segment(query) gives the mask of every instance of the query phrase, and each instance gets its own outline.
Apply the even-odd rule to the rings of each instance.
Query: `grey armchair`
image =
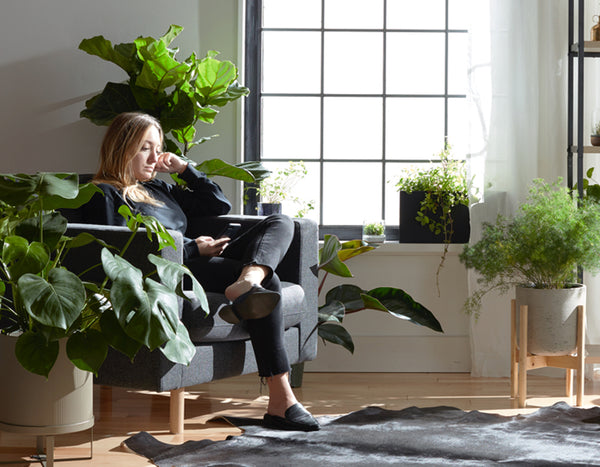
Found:
[[[196,354],[191,364],[187,366],[170,362],[158,351],[150,352],[145,349],[140,350],[132,362],[122,354],[111,350],[96,379],[97,384],[160,392],[170,391],[170,428],[173,433],[182,433],[184,425],[184,392],[186,387],[228,377],[258,372],[249,336],[242,324],[232,325],[222,320],[215,311],[227,300],[222,294],[207,293],[211,312],[206,316],[196,302],[181,300],[180,316],[196,347]],[[315,359],[317,350],[317,333],[313,331],[317,323],[318,291],[316,268],[318,261],[318,235],[316,222],[305,219],[295,219],[295,233],[292,245],[277,271],[283,286],[282,298],[285,320],[285,343],[290,362],[293,366],[292,385],[299,386],[302,380],[294,373],[301,369],[302,362]],[[179,248],[175,250],[169,248],[157,252],[157,247],[147,240],[145,232],[138,232],[139,238],[134,241],[135,247],[130,247],[128,258],[135,265],[146,271],[153,269],[146,259],[148,252],[154,252],[175,261],[182,262],[182,236],[176,231],[173,236]],[[89,232],[113,245],[122,245],[131,233],[126,227],[119,227],[78,223],[77,211],[68,211],[64,213],[69,221],[67,235],[73,236],[81,232]],[[202,220],[203,234],[217,234],[228,222],[238,222],[246,229],[260,218],[254,216],[221,216]],[[90,265],[98,262],[100,247],[96,244],[85,247],[89,251],[82,252],[70,260],[69,267],[84,271]],[[190,236],[197,232],[195,220],[190,220],[189,227]]]

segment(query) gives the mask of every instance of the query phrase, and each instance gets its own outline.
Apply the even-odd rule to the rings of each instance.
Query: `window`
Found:
[[[393,181],[407,166],[428,163],[441,151],[446,136],[456,158],[466,158],[467,14],[468,0],[302,0],[247,0],[246,23],[246,84],[253,91],[247,100],[245,122],[245,152],[247,160],[261,160],[269,169],[275,169],[293,160],[305,161],[309,174],[297,187],[297,195],[314,202],[315,210],[307,215],[320,223],[322,233],[335,233],[346,238],[360,236],[360,226],[365,218],[381,217],[389,227],[398,224],[399,197]],[[390,239],[398,233],[392,227]]]

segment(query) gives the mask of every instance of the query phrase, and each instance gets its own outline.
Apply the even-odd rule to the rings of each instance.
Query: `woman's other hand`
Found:
[[[172,173],[176,172],[176,173],[180,174],[186,169],[188,164],[182,159],[178,156],[172,153],[161,153],[158,157],[155,167],[155,171],[160,172]]]
[[[199,252],[201,256],[210,256],[212,257],[221,255],[230,240],[230,239],[226,237],[217,239],[215,239],[209,236],[200,236],[195,239]]]

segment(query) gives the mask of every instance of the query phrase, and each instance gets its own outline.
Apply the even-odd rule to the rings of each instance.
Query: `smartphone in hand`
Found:
[[[233,239],[238,234],[241,229],[241,224],[237,223],[229,223],[226,227],[216,238],[226,238]]]

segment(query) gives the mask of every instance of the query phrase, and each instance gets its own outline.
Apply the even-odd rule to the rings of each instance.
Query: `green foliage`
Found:
[[[466,246],[459,258],[467,267],[476,270],[480,275],[480,287],[469,299],[465,305],[465,311],[479,315],[482,297],[491,290],[507,291],[515,285],[554,289],[566,287],[576,279],[577,265],[594,274],[600,269],[600,205],[586,199],[575,200],[567,188],[561,186],[561,179],[551,184],[537,178],[530,189],[527,201],[520,205],[517,215],[512,220],[499,216],[495,224],[484,223],[482,238],[475,244]]]
[[[600,122],[597,122],[592,125],[592,135],[600,135]]]
[[[341,345],[353,354],[354,344],[351,336],[342,324],[344,318],[347,314],[369,309],[385,312],[397,318],[403,319],[429,328],[438,332],[443,332],[441,325],[432,313],[426,308],[401,289],[386,287],[380,287],[370,290],[364,290],[357,286],[347,284],[334,287],[326,293],[325,303],[319,307],[319,314],[317,328],[319,337],[326,341]],[[335,235],[325,235],[324,243],[319,252],[319,269],[325,272],[319,287],[319,295],[329,273],[343,277],[353,277],[345,262],[351,258],[368,252],[376,248],[358,240],[354,240],[341,243]]]
[[[185,297],[181,288],[182,277],[187,274],[194,283],[194,291],[207,309],[205,293],[186,267],[152,255],[149,260],[157,266],[157,280],[143,276],[139,270],[122,258],[139,228],[145,227],[149,237],[157,240],[160,248],[174,245],[173,239],[160,223],[151,217],[132,214],[128,207],[119,209],[132,233],[126,245],[116,253],[111,252],[108,246],[90,234],[81,234],[74,238],[66,236],[67,221],[56,209],[61,207],[76,208],[86,203],[99,189],[91,184],[79,186],[77,174],[38,173],[34,175],[16,174],[0,175],[0,316],[2,333],[19,335],[15,350],[18,361],[27,370],[47,377],[57,358],[59,339],[67,339],[67,355],[76,366],[84,370],[97,373],[111,346],[132,358],[143,345],[152,350],[158,348],[173,362],[188,364],[193,356],[194,347],[178,317],[178,296]],[[85,282],[62,265],[68,254],[78,254],[76,249],[95,241],[103,245],[100,261],[107,277],[100,283]]]
[[[314,201],[306,201],[297,196],[293,196],[291,192],[298,182],[304,178],[308,173],[304,161],[290,161],[287,166],[276,171],[261,181],[257,190],[260,197],[261,202],[270,203],[281,203],[286,200],[294,203],[300,207],[296,217],[304,217],[310,210],[314,209]]]
[[[592,167],[587,170],[585,177],[582,178],[583,196],[597,203],[600,203],[600,185],[593,177],[594,167]],[[574,187],[574,191],[578,191],[578,186],[577,183]]]
[[[384,235],[385,230],[385,226],[381,223],[369,223],[363,226],[363,234],[368,235]]]
[[[171,43],[183,30],[181,26],[171,25],[167,33],[157,39],[150,37],[139,37],[132,42],[113,45],[101,35],[81,41],[79,49],[115,64],[127,73],[128,79],[123,83],[108,82],[101,93],[86,101],[86,107],[80,115],[98,125],[108,125],[119,113],[137,111],[148,113],[159,120],[164,131],[166,149],[187,159],[189,151],[196,146],[210,140],[218,135],[197,137],[196,123],[214,124],[220,108],[247,95],[249,90],[238,83],[238,69],[232,62],[217,60],[217,51],[209,51],[204,58],[198,58],[195,52],[183,61],[177,59],[178,48],[171,48]],[[218,159],[206,161],[198,168],[210,176],[219,175],[249,182],[260,180],[263,170],[259,165],[245,166],[228,164]]]
[[[417,214],[416,219],[421,225],[426,226],[436,235],[442,235],[444,243],[450,243],[453,233],[453,220],[451,211],[454,206],[461,205],[469,206],[470,200],[470,184],[468,180],[464,161],[452,159],[450,155],[450,146],[446,143],[444,149],[439,153],[440,164],[433,164],[427,168],[414,168],[396,182],[397,190],[412,193],[416,191],[425,191],[425,197]]]

